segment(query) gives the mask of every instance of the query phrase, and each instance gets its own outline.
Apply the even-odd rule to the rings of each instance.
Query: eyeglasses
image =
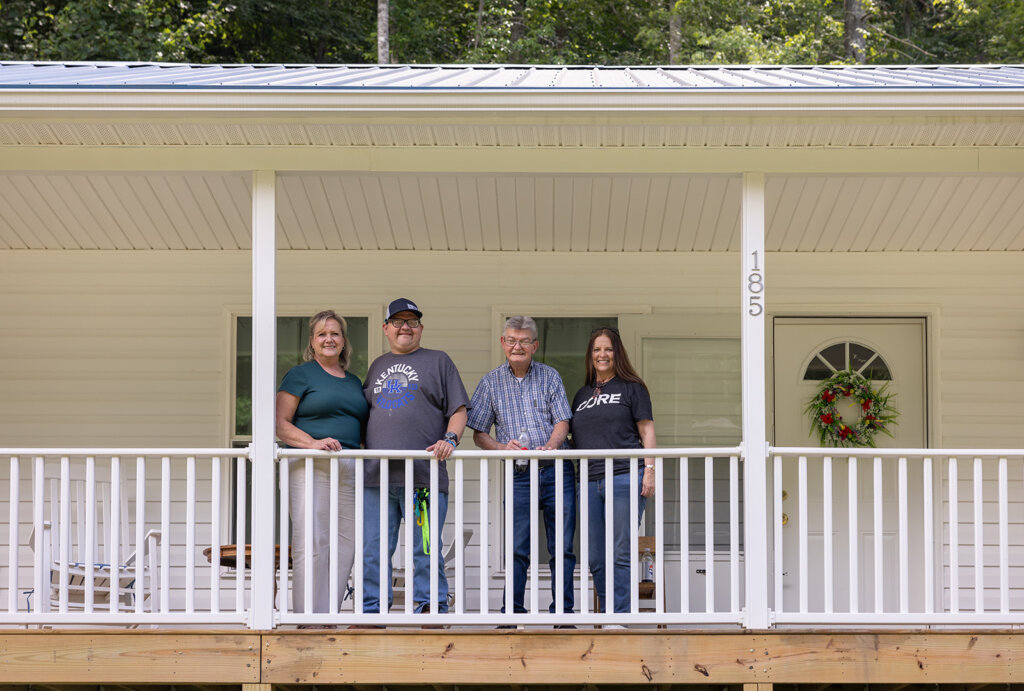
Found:
[[[519,339],[515,339],[507,338],[503,337],[502,339],[504,344],[512,348],[518,345],[524,347],[528,347],[535,343],[536,339],[529,338]]]
[[[419,318],[410,318],[406,319],[400,318],[391,318],[387,320],[389,324],[399,330],[403,325],[407,325],[413,329],[420,327],[423,324]]]
[[[608,331],[613,333],[619,336],[619,332],[617,328],[609,326],[599,326],[592,330],[591,335],[593,335],[603,331]]]

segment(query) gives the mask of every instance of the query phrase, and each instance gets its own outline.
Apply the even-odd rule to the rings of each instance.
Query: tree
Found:
[[[390,60],[389,33],[389,0],[378,0],[377,7],[377,60],[378,64],[389,64]]]

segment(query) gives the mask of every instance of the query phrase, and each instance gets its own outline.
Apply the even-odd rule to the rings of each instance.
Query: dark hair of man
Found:
[[[618,331],[609,327],[600,327],[593,330],[589,339],[585,356],[586,364],[586,383],[589,387],[596,383],[596,373],[593,363],[592,351],[597,337],[606,336],[611,340],[614,356],[614,372],[616,377],[625,382],[637,383],[647,389],[646,385],[631,364],[620,337]]]

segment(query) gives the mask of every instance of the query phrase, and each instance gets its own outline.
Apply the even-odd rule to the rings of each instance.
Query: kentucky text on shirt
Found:
[[[601,394],[595,397],[592,397],[580,404],[580,406],[575,410],[579,411],[603,404],[617,404],[621,403],[621,393],[617,393],[613,394]]]

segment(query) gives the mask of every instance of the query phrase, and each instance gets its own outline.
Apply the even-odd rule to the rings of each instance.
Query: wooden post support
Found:
[[[247,683],[242,685],[242,691],[273,691],[273,685],[264,683]]]

